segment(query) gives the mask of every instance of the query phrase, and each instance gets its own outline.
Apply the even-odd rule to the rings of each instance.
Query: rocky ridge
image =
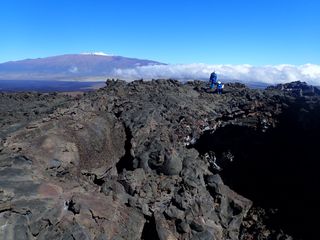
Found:
[[[118,80],[108,80],[106,87],[77,98],[53,94],[20,93],[12,94],[1,94],[0,194],[0,239],[91,239],[95,240],[110,239],[246,239],[293,239],[279,226],[269,224],[267,218],[272,215],[273,208],[262,208],[252,200],[237,193],[232,183],[228,184],[228,175],[223,173],[238,160],[237,149],[226,143],[220,148],[218,143],[211,146],[207,140],[217,143],[213,137],[223,129],[233,127],[245,129],[264,135],[279,125],[284,112],[299,101],[312,107],[304,111],[311,111],[319,105],[318,92],[314,88],[306,92],[293,90],[285,85],[265,90],[253,90],[240,83],[226,84],[223,96],[208,91],[205,82],[194,81],[183,84],[174,80],[135,81],[128,83]],[[305,86],[302,82],[295,86]]]

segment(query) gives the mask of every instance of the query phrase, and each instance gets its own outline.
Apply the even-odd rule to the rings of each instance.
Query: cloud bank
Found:
[[[218,76],[221,80],[234,81],[239,81],[245,83],[250,83],[257,82],[269,84],[273,84],[284,83],[298,80],[307,82],[309,84],[320,86],[320,65],[310,64],[299,65],[299,66],[286,64],[278,65],[254,66],[245,64],[243,65],[219,65],[197,64],[178,64],[176,65],[162,65],[144,66],[128,69],[115,69],[113,73],[115,77],[128,80],[141,79],[148,79],[171,78],[181,80],[190,80],[192,79],[207,80],[211,72],[215,70],[218,74]]]

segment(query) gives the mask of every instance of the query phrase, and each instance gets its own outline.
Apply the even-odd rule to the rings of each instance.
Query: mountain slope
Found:
[[[61,80],[66,79],[70,80],[82,78],[108,77],[112,77],[113,70],[119,68],[132,68],[138,66],[154,65],[163,64],[158,62],[154,61],[123,57],[119,56],[111,56],[92,54],[67,54],[69,55],[64,55],[42,58],[8,62],[0,64],[0,80]]]

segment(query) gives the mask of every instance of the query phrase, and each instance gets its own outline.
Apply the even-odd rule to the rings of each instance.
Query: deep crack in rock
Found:
[[[156,225],[155,221],[154,216],[148,217],[150,216],[145,216],[146,220],[146,221],[144,225],[141,237],[141,240],[150,240],[148,239],[156,240],[160,240],[157,232]]]
[[[124,169],[129,170],[133,170],[133,158],[130,151],[131,151],[132,146],[131,142],[132,138],[133,138],[132,133],[129,127],[125,126],[125,133],[126,137],[125,144],[125,153],[123,157],[121,157],[121,158],[116,165],[117,171],[118,173],[122,173]]]

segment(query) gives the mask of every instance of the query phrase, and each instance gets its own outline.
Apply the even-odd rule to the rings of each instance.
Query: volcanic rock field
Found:
[[[207,83],[200,81],[180,82],[173,80],[134,81],[129,83],[119,80],[108,80],[104,88],[77,96],[58,93],[0,93],[0,240],[118,240],[122,239],[165,240],[288,240],[299,239],[314,240],[319,239],[319,175],[320,98],[319,90],[302,82],[297,82],[271,87],[264,90],[250,89],[239,83],[226,83],[222,96],[209,91]]]

